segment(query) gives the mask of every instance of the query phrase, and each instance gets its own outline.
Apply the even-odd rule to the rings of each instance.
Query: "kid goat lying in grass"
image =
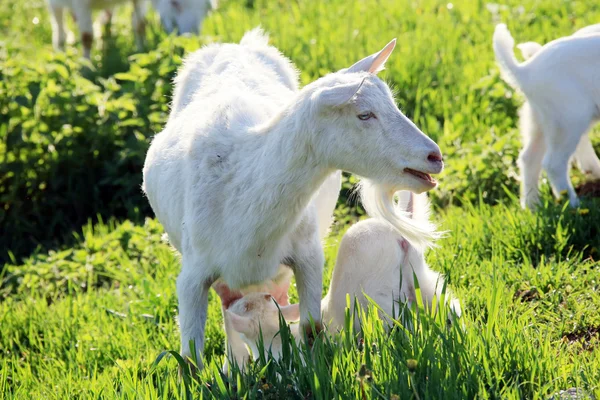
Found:
[[[146,0],[48,0],[53,32],[53,46],[57,49],[63,49],[66,38],[63,15],[65,10],[71,10],[74,19],[78,26],[85,58],[90,58],[93,36],[92,9],[105,9],[104,23],[109,22],[112,16],[112,8],[122,4],[131,3],[133,7],[132,24],[138,48],[143,46],[145,27]],[[211,5],[216,8],[216,0],[176,0],[152,0],[152,4],[159,14],[164,28],[169,33],[177,28],[179,33],[198,33],[202,22]]]
[[[188,56],[176,78],[172,111],[165,128],[153,140],[145,160],[143,188],[158,219],[163,225],[171,243],[182,255],[182,270],[177,280],[182,355],[201,362],[208,303],[208,292],[213,284],[224,284],[233,292],[270,281],[279,274],[283,265],[290,267],[295,275],[299,298],[300,321],[303,331],[312,333],[311,320],[320,327],[322,280],[324,257],[319,233],[318,212],[311,201],[328,177],[338,170],[345,170],[393,188],[422,192],[432,189],[437,184],[429,174],[442,172],[443,164],[439,147],[416,127],[397,107],[389,87],[376,76],[392,52],[396,41],[390,42],[384,49],[343,70],[328,75],[298,90],[298,75],[289,60],[268,44],[268,37],[258,29],[245,34],[240,44],[212,44]],[[426,246],[439,236],[431,225],[400,216],[393,222],[404,238],[416,246]],[[392,201],[393,190],[381,191],[377,202],[385,213]]]
[[[493,39],[495,53],[505,80],[515,88],[523,92],[527,100],[521,111],[521,130],[525,144],[519,158],[522,183],[521,203],[525,207],[534,208],[539,200],[538,180],[543,166],[547,173],[555,196],[560,197],[561,193],[566,192],[572,207],[578,206],[579,201],[568,175],[570,159],[574,155],[582,170],[591,174],[595,178],[600,179],[600,162],[595,153],[588,135],[589,128],[600,119],[600,36],[595,25],[585,28],[574,35],[555,40],[539,48],[530,42],[521,46],[525,54],[533,57],[522,63],[517,63],[513,51],[514,41],[505,24],[499,24],[496,28]]]
[[[322,319],[328,330],[335,331],[343,328],[346,311],[346,296],[350,295],[351,301],[350,310],[353,310],[355,301],[365,310],[369,303],[365,295],[371,298],[381,309],[379,316],[387,321],[390,327],[389,316],[396,317],[401,303],[417,301],[414,278],[415,274],[419,284],[423,304],[430,309],[435,301],[440,301],[444,284],[442,276],[431,270],[427,265],[422,251],[412,246],[387,222],[378,217],[359,222],[351,227],[343,237],[340,246],[328,293],[322,301]],[[279,320],[279,308],[286,321],[291,322],[299,319],[299,305],[276,305],[276,299],[268,293],[251,293],[232,303],[225,313],[225,322],[238,332],[251,351],[255,359],[260,356],[258,346],[261,331],[265,350],[270,349],[274,357],[279,357],[282,350]],[[425,195],[414,196],[409,192],[400,192],[399,212],[406,212],[417,220],[428,220],[428,204]],[[460,316],[461,310],[458,300],[452,299],[449,306],[456,316]],[[292,335],[299,339],[298,324],[290,325]],[[355,318],[355,328],[359,329],[359,321]]]

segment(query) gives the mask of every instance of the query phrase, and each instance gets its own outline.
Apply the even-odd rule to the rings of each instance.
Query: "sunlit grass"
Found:
[[[580,210],[572,210],[551,199],[544,183],[545,204],[537,214],[519,209],[515,159],[521,142],[516,128],[519,97],[501,81],[492,55],[491,36],[495,22],[506,21],[517,41],[547,41],[600,20],[600,6],[589,2],[509,1],[500,5],[478,1],[339,0],[323,1],[227,0],[205,21],[202,38],[166,39],[153,13],[148,31],[148,48],[160,46],[174,51],[136,56],[127,5],[116,16],[110,46],[105,54],[98,44],[91,63],[62,79],[89,77],[92,83],[126,88],[110,91],[113,108],[127,107],[127,121],[146,126],[134,105],[120,92],[132,87],[131,98],[144,97],[155,81],[127,85],[156,64],[151,59],[168,53],[177,63],[181,47],[191,50],[211,41],[236,41],[249,29],[261,24],[271,35],[271,41],[299,67],[303,84],[378,50],[394,36],[400,42],[382,76],[394,86],[401,109],[442,146],[447,167],[432,195],[436,206],[435,218],[449,234],[427,257],[432,268],[447,275],[449,289],[460,299],[464,314],[459,323],[450,325],[423,310],[407,310],[411,330],[400,323],[388,334],[375,319],[366,316],[361,333],[346,329],[339,336],[323,338],[312,351],[312,361],[303,366],[301,354],[308,350],[290,344],[289,356],[280,362],[262,360],[229,378],[220,374],[224,348],[219,305],[211,292],[204,369],[198,381],[178,379],[176,358],[162,352],[179,349],[175,281],[180,265],[178,255],[162,240],[160,223],[149,218],[144,225],[112,220],[83,227],[71,245],[36,252],[23,262],[17,261],[0,271],[0,392],[7,398],[275,398],[457,398],[544,399],[563,388],[580,387],[600,398],[600,288],[600,211],[598,200],[584,199]],[[42,63],[54,60],[49,22],[44,0],[0,3],[0,85],[5,84],[2,66],[10,63],[30,72]],[[327,287],[344,224],[340,224],[325,245],[327,263],[324,278]],[[161,97],[150,124],[155,131],[166,116]],[[65,66],[78,62],[79,43],[67,47]],[[340,220],[348,215],[347,204],[338,206]],[[140,143],[156,132],[142,132]],[[575,172],[576,184],[585,178]],[[0,142],[0,155],[8,144]]]

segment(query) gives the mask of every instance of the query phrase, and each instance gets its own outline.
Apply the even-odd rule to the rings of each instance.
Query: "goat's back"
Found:
[[[384,221],[376,218],[361,221],[351,227],[342,238],[338,252],[338,256],[332,276],[330,288],[323,305],[323,319],[331,328],[343,327],[347,295],[348,293],[353,305],[355,296],[359,303],[363,307],[368,306],[368,300],[363,296],[363,292],[373,299],[385,312],[391,315],[394,303],[400,296],[401,265],[405,258],[405,253],[398,242],[402,238],[391,225]]]
[[[215,44],[207,46],[191,54],[185,59],[182,67],[176,77],[172,110],[169,120],[171,120],[197,97],[205,98],[228,89],[237,90],[234,94],[239,95],[239,90],[249,90],[256,94],[270,98],[277,102],[281,101],[278,92],[288,90],[294,92],[298,90],[298,73],[289,60],[285,57],[275,48],[268,45],[268,37],[258,28],[245,34],[239,44]]]
[[[588,99],[595,99],[596,103],[600,100],[600,34],[591,34],[566,37],[551,42],[542,47],[531,59],[522,64],[525,78],[521,83],[522,88],[527,98],[534,101],[549,102],[572,105]]]
[[[429,270],[426,265],[423,252],[409,245],[394,227],[386,221],[379,218],[371,218],[357,223],[350,228],[343,237],[338,252],[338,256],[332,276],[330,289],[322,304],[324,321],[330,321],[330,327],[343,327],[347,293],[353,301],[355,296],[363,309],[369,305],[363,293],[372,298],[384,313],[391,316],[399,310],[398,301],[404,301],[406,293],[402,293],[401,284],[403,268],[411,268],[422,284],[423,295],[432,298],[438,274]],[[398,199],[397,210],[409,212],[413,219],[424,221],[429,219],[430,205],[426,194],[416,194],[406,191],[397,192]]]

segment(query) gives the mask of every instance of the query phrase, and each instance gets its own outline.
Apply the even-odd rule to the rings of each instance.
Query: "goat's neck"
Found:
[[[266,125],[256,128],[254,133],[260,142],[260,146],[256,150],[256,169],[252,172],[257,180],[261,180],[269,186],[270,192],[276,194],[270,199],[264,199],[265,193],[257,193],[272,206],[271,211],[277,214],[281,214],[281,222],[289,223],[289,218],[293,218],[307,206],[314,193],[333,170],[319,156],[316,150],[317,144],[316,128],[307,114],[298,109],[289,108]],[[304,115],[306,118],[299,117]]]

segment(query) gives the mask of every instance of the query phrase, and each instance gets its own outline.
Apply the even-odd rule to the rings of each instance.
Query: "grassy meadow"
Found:
[[[501,2],[414,0],[226,0],[206,19],[200,37],[165,36],[153,11],[149,15],[146,52],[136,52],[130,24],[131,7],[123,6],[114,18],[111,37],[95,43],[91,63],[80,59],[81,47],[77,41],[60,54],[52,50],[50,21],[44,0],[0,1],[0,398],[152,398],[172,399],[187,398],[536,399],[548,399],[560,391],[575,387],[600,399],[600,225],[600,198],[584,197],[577,211],[552,198],[545,178],[542,183],[544,204],[537,213],[521,210],[518,200],[518,109],[523,99],[501,80],[490,42],[495,23],[506,22],[517,43],[533,40],[543,43],[600,21],[600,5],[590,1],[526,0]],[[304,84],[381,49],[391,38],[398,37],[397,47],[381,76],[394,87],[398,105],[423,131],[439,143],[447,165],[430,197],[435,207],[433,218],[448,235],[426,256],[430,266],[446,275],[449,289],[459,298],[464,312],[459,324],[447,325],[444,310],[430,313],[419,307],[406,311],[411,324],[398,324],[389,334],[367,311],[359,333],[347,328],[338,336],[316,341],[309,364],[302,365],[303,346],[288,343],[283,361],[261,360],[229,376],[222,375],[224,336],[218,300],[211,292],[205,351],[205,368],[198,379],[178,378],[178,345],[176,280],[180,257],[161,238],[163,231],[141,193],[141,169],[150,139],[167,120],[172,80],[184,54],[211,42],[238,41],[245,31],[260,24],[271,34],[271,42],[298,66]],[[336,212],[336,222],[325,245],[325,280],[328,285],[342,233],[363,214],[349,192],[356,178],[347,176]],[[571,172],[575,186],[587,180],[577,169]],[[600,129],[590,135],[600,155]],[[78,32],[68,16],[68,26]]]

